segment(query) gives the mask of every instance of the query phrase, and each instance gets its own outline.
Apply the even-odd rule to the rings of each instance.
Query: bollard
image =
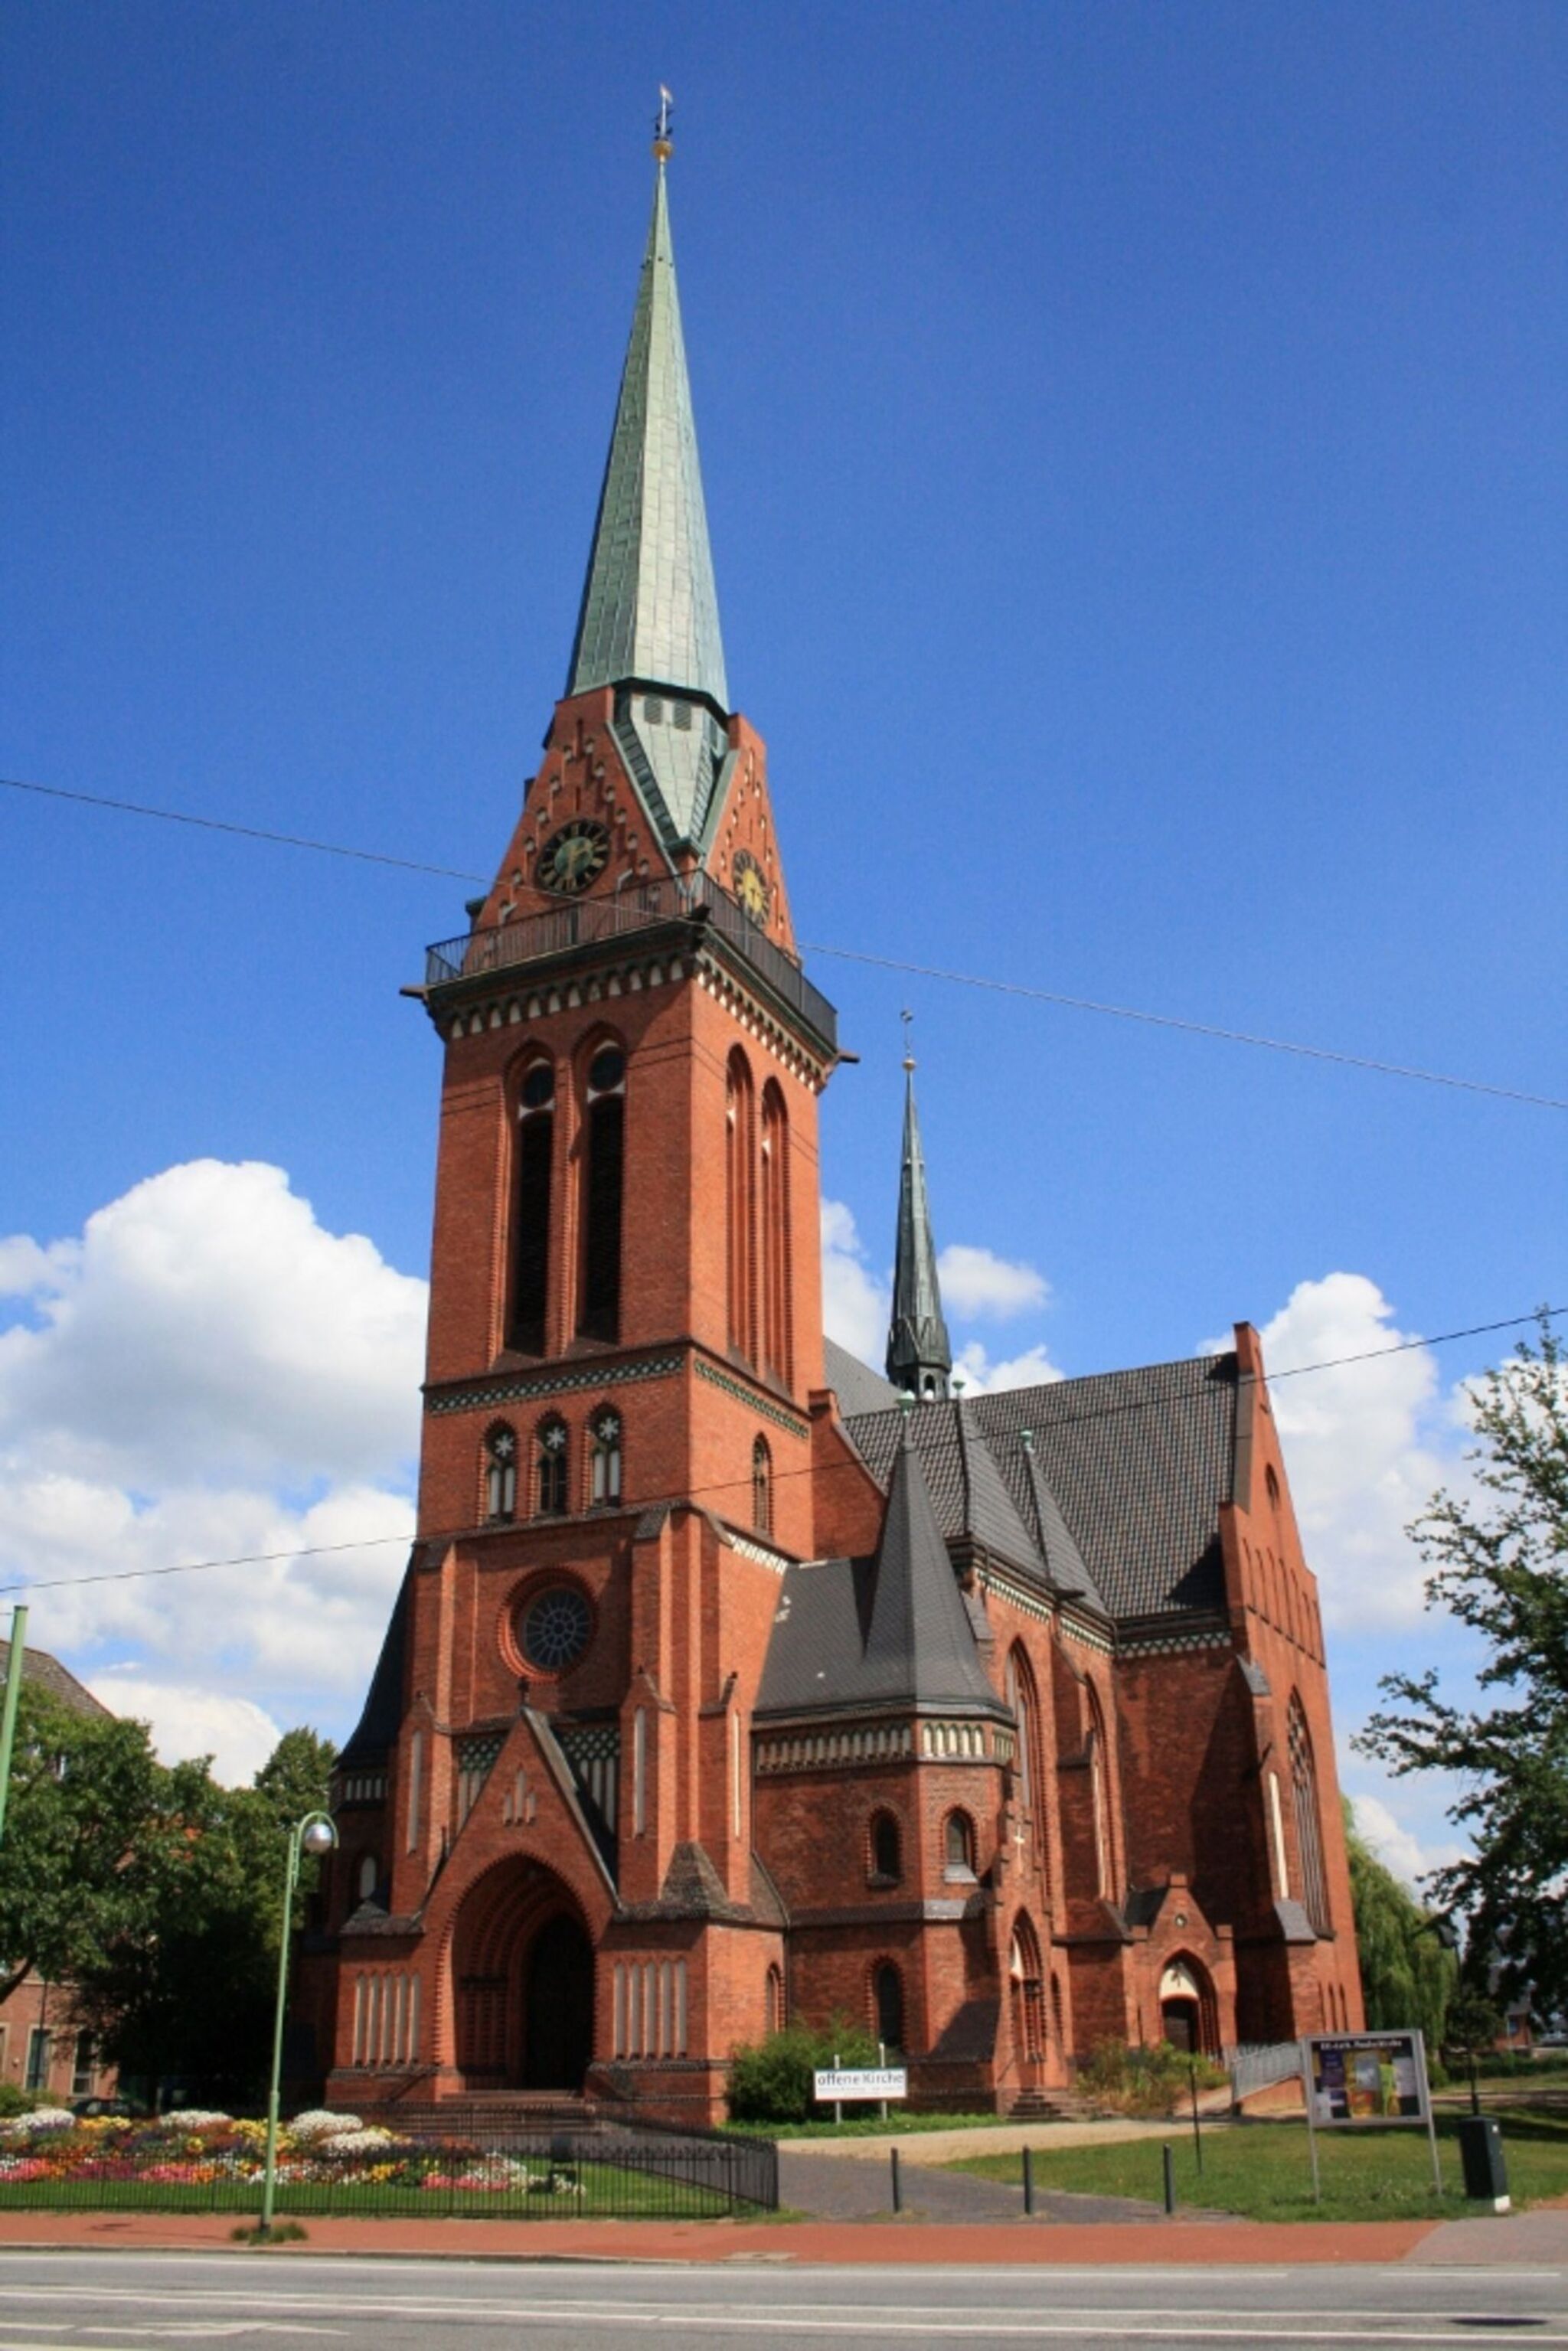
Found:
[[[1032,2216],[1034,2210],[1034,2187],[1031,2147],[1026,2144],[1022,2151],[1023,2210],[1026,2216]]]
[[[890,2158],[892,2209],[894,2214],[901,2213],[902,2207],[899,2150],[894,2147],[889,2149]]]
[[[1165,2143],[1162,2147],[1165,2210],[1167,2216],[1174,2214],[1176,2206],[1173,2152],[1169,2143]]]

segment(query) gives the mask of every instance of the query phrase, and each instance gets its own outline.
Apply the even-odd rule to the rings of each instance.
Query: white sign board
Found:
[[[820,2069],[814,2073],[814,2097],[819,2102],[904,2098],[907,2095],[907,2075],[904,2068],[861,2068],[857,2069]]]

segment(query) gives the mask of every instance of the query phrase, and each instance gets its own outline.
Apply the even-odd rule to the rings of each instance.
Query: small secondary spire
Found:
[[[904,1011],[904,1068],[906,1085],[893,1306],[886,1358],[886,1375],[894,1385],[922,1401],[947,1398],[952,1363],[950,1343],[943,1316],[923,1154],[914,1088],[915,1058],[911,1050],[912,1014]]]

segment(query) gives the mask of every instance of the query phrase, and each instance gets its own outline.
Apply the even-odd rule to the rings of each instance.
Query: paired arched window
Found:
[[[763,1090],[759,1171],[759,1212],[761,1268],[762,1352],[764,1368],[786,1388],[791,1384],[789,1177],[788,1115],[783,1095],[777,1081],[770,1079]]]
[[[901,1834],[897,1818],[890,1812],[881,1811],[873,1815],[870,1827],[870,1875],[873,1880],[895,1885],[902,1877]]]
[[[612,1342],[619,1337],[625,1143],[625,1054],[618,1045],[605,1042],[593,1052],[586,1071],[582,1143],[581,1193],[582,1254],[578,1327],[580,1335]]]
[[[755,1264],[756,1214],[754,1190],[755,1157],[754,1092],[749,1065],[738,1047],[730,1053],[727,1069],[726,1143],[727,1282],[728,1343],[731,1350],[750,1361],[755,1358],[756,1296]]]
[[[563,1515],[569,1509],[570,1440],[565,1422],[553,1415],[540,1424],[536,1433],[536,1505],[539,1515]]]
[[[511,1520],[516,1514],[517,1442],[515,1430],[509,1425],[497,1423],[487,1433],[485,1445],[485,1501],[486,1520],[493,1522]]]
[[[1032,1670],[1022,1648],[1016,1646],[1009,1654],[1005,1676],[1007,1699],[1017,1727],[1018,1747],[1017,1782],[1019,1808],[1029,1826],[1030,1852],[1043,1876],[1047,1871],[1048,1846],[1043,1812],[1043,1791],[1038,1698]]]
[[[554,1127],[555,1074],[552,1063],[539,1059],[525,1068],[518,1086],[509,1343],[519,1351],[538,1355],[546,1351]]]
[[[879,2041],[888,2052],[902,2050],[904,2044],[905,2028],[904,1985],[900,1970],[892,1960],[882,1960],[873,1970],[872,1988],[874,2027]]]
[[[1087,1685],[1088,1745],[1096,1891],[1103,1897],[1112,1894],[1113,1865],[1104,1718],[1098,1693],[1092,1683]]]
[[[753,1077],[745,1053],[737,1046],[728,1058],[726,1092],[726,1216],[727,1338],[730,1349],[788,1388],[792,1380],[791,1281],[789,1123],[783,1091],[773,1078],[764,1086],[758,1120]]]
[[[622,1497],[622,1421],[619,1413],[608,1406],[595,1416],[591,1425],[590,1499],[593,1506],[618,1504]]]
[[[761,1533],[770,1533],[772,1530],[772,1468],[770,1449],[765,1438],[759,1435],[755,1441],[752,1455],[752,1523]]]
[[[944,1856],[945,1873],[948,1877],[963,1879],[971,1878],[975,1876],[975,1834],[973,1823],[967,1813],[956,1809],[947,1815],[944,1827]]]
[[[1320,1935],[1331,1931],[1322,1844],[1319,1798],[1312,1739],[1299,1693],[1292,1693],[1288,1718],[1288,1748],[1303,1904],[1312,1925]]]

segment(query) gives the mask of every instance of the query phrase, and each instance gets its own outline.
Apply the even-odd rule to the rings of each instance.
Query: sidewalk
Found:
[[[417,2259],[873,2266],[1282,2266],[1378,2264],[1568,2267],[1568,2210],[1560,2206],[1511,2218],[1453,2221],[1299,2224],[1173,2220],[1090,2224],[1023,2220],[950,2225],[911,2220],[791,2223],[310,2220],[306,2245],[280,2247],[264,2257],[276,2260],[298,2252]],[[233,2216],[10,2213],[0,2215],[0,2260],[9,2248],[248,2252],[232,2243]]]

